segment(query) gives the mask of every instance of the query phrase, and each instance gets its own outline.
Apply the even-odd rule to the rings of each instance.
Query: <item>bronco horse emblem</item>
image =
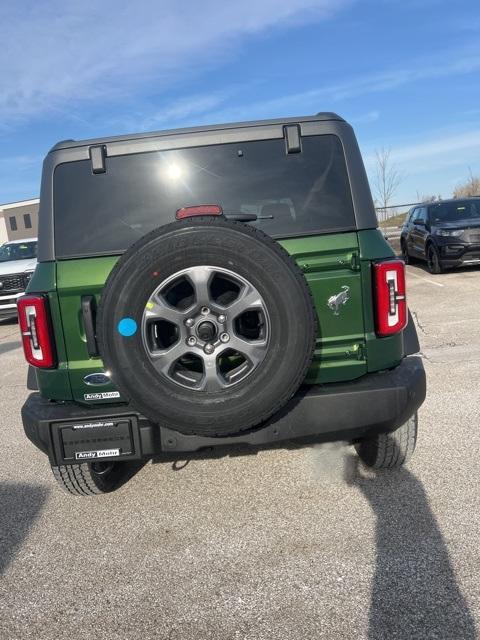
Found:
[[[337,316],[339,315],[340,307],[346,304],[350,298],[349,292],[350,290],[349,286],[344,285],[341,292],[335,295],[330,296],[327,302],[328,307],[332,310],[334,315]]]

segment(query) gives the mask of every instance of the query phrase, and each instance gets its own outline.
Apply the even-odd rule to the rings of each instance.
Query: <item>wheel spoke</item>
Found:
[[[150,352],[150,356],[152,360],[152,364],[158,372],[168,376],[173,364],[181,357],[190,351],[189,347],[181,339],[174,345],[166,350]]]
[[[237,336],[233,336],[228,344],[228,348],[238,352],[239,353],[244,356],[255,366],[261,362],[264,358],[266,353],[267,345],[268,344],[266,339],[256,340],[247,340]]]
[[[156,319],[163,319],[181,327],[184,321],[188,315],[188,311],[180,310],[169,305],[165,302],[161,296],[157,295],[155,299],[150,300],[147,304],[145,311],[145,316],[147,320]]]
[[[208,306],[210,305],[210,296],[209,285],[213,271],[207,267],[202,267],[198,266],[189,270],[187,276],[195,290],[195,296],[197,304]]]
[[[204,375],[198,390],[209,392],[215,392],[221,390],[226,386],[220,377],[217,367],[217,358],[215,354],[211,356],[203,356],[204,370]]]
[[[259,308],[263,308],[263,302],[258,291],[249,285],[245,285],[236,300],[226,308],[229,318],[233,320],[234,318],[251,309]]]

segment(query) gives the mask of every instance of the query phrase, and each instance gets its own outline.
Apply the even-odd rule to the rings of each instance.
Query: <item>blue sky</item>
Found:
[[[134,3],[115,0],[46,0],[30,2],[0,3],[1,44],[0,49],[0,203],[38,196],[42,157],[58,139],[77,139],[200,124],[310,114],[320,111],[335,111],[354,124],[369,174],[373,175],[375,148],[392,147],[392,158],[405,177],[395,197],[396,203],[414,201],[417,193],[449,196],[457,183],[467,176],[469,168],[480,175],[480,6],[477,0],[449,2],[442,0],[205,0],[138,0]]]

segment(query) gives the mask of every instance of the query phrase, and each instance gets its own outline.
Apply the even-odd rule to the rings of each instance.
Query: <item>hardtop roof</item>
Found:
[[[57,143],[49,150],[51,152],[63,149],[95,145],[112,142],[151,138],[195,133],[200,132],[239,128],[244,128],[277,124],[288,124],[305,122],[326,121],[336,121],[345,122],[345,120],[338,115],[332,112],[323,112],[313,116],[304,116],[251,121],[200,126],[140,133],[127,134],[115,136],[81,140],[64,140]]]

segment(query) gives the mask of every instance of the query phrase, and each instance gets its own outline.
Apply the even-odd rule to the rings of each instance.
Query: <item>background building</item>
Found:
[[[0,245],[9,240],[37,237],[38,231],[38,219],[39,199],[33,199],[0,205]]]

